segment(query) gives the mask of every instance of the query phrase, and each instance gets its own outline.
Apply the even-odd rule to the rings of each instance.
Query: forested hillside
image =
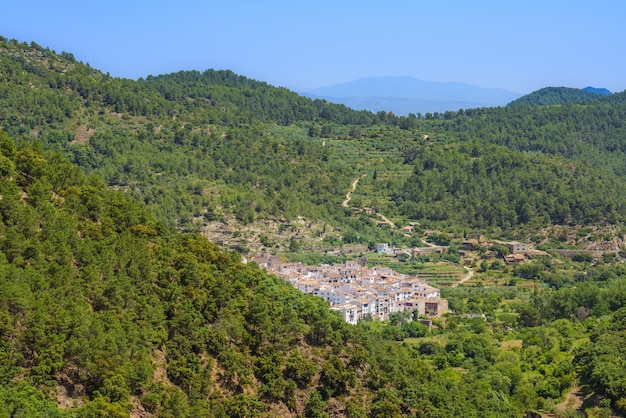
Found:
[[[227,71],[184,72],[135,80],[116,79],[75,60],[72,54],[1,38],[0,43],[0,126],[0,171],[0,416],[290,417],[516,417],[538,410],[572,417],[579,413],[559,403],[578,381],[590,395],[583,402],[588,414],[626,413],[623,336],[626,295],[622,242],[625,218],[625,93],[612,94],[590,102],[466,110],[402,117],[383,112],[373,114],[309,99]],[[365,321],[351,327],[320,299],[299,293],[290,285],[243,261],[239,252],[220,249],[202,234],[213,223],[244,240],[253,237],[245,228],[259,221],[268,226],[278,224],[296,252],[308,231],[317,241],[337,245],[378,242],[421,244],[421,230],[438,226],[461,237],[468,231],[535,240],[546,248],[618,242],[615,250],[596,257],[582,252],[567,261],[551,253],[511,266],[477,248],[476,285],[441,290],[455,313],[435,320],[432,328],[399,314],[384,323]],[[412,221],[418,228],[414,237],[375,223],[384,214],[401,225]],[[449,247],[458,262],[460,237]],[[265,235],[266,248],[280,248]],[[425,259],[413,259],[412,264],[423,269]],[[304,219],[300,231],[293,221]],[[545,232],[553,226],[559,236]]]
[[[405,159],[413,165],[413,175],[407,180],[394,198],[402,214],[412,219],[425,219],[448,220],[459,225],[469,225],[484,229],[499,227],[506,230],[522,224],[538,230],[542,225],[583,225],[601,222],[608,223],[623,222],[626,208],[626,202],[622,197],[626,191],[625,183],[614,175],[599,172],[583,162],[574,163],[559,157],[513,152],[507,147],[465,142],[459,146],[441,147],[425,146],[407,150]]]
[[[503,373],[505,368],[491,337],[459,334],[453,355],[460,364],[466,360],[470,375],[458,373],[443,365],[436,367],[417,350],[384,340],[379,332],[367,325],[352,327],[330,312],[322,299],[301,294],[287,283],[242,263],[238,254],[223,252],[199,235],[171,233],[147,211],[121,193],[110,191],[95,177],[87,177],[57,155],[23,143],[16,148],[8,136],[1,134],[1,251],[0,312],[2,327],[0,407],[10,416],[126,416],[132,410],[160,416],[206,416],[239,417],[289,415],[323,416],[325,410],[356,417],[375,410],[374,416],[394,416],[402,413],[420,416],[477,416],[480,411],[493,411],[494,416],[515,416],[516,412],[535,405],[514,397],[512,387],[500,388],[478,378],[476,373]],[[514,385],[524,385],[521,371]],[[448,386],[459,378],[464,384]],[[480,359],[482,367],[471,365]]]
[[[601,99],[591,102],[553,106],[517,106],[399,117],[383,112],[374,114],[301,97],[294,93],[226,71],[184,72],[132,80],[115,79],[74,60],[70,53],[59,54],[37,45],[1,40],[2,113],[0,123],[11,136],[39,141],[44,148],[58,150],[88,173],[95,173],[110,185],[147,204],[162,222],[185,230],[202,231],[214,221],[241,227],[256,221],[299,218],[339,226],[365,244],[391,238],[375,228],[375,221],[356,216],[340,206],[354,178],[363,178],[353,200],[362,207],[373,207],[399,221],[421,221],[434,225],[440,222],[462,228],[529,232],[529,227],[541,224],[614,224],[624,221],[623,181],[626,174],[623,125],[626,109],[623,93],[606,96],[585,92]],[[477,216],[489,205],[488,216]]]
[[[604,95],[601,91],[563,87],[546,87],[517,99],[511,102],[508,106],[512,106],[522,104],[538,106],[545,105],[557,105],[569,103],[577,103],[592,102],[600,99]]]
[[[123,188],[150,205],[164,221],[188,226],[209,207],[221,206],[228,208],[234,204],[247,213],[236,213],[243,223],[257,212],[293,215],[301,210],[299,203],[281,193],[284,183],[293,195],[302,194],[310,181],[341,185],[341,181],[332,183],[323,172],[324,150],[303,140],[293,141],[275,137],[267,130],[277,119],[282,124],[297,119],[325,118],[329,121],[345,124],[347,118],[358,123],[371,123],[375,118],[370,114],[353,112],[344,107],[311,101],[289,92],[237,76],[229,72],[183,73],[140,81],[114,79],[72,60],[69,54],[58,55],[37,46],[4,43],[2,59],[3,95],[2,125],[13,136],[38,139],[45,147],[61,151],[86,170],[96,172],[109,184]],[[301,174],[312,171],[312,163],[318,173],[303,178]],[[340,194],[342,189],[327,191]],[[309,211],[316,212],[314,203]]]
[[[624,306],[623,267],[609,265],[582,279],[590,283],[576,291],[567,287],[550,294],[535,294],[528,305],[519,305],[519,322],[513,314],[499,314],[489,329],[482,319],[441,321],[433,331],[414,322],[397,322],[395,327],[366,322],[353,326],[344,323],[320,298],[302,294],[288,284],[249,265],[242,264],[239,254],[223,252],[200,235],[172,232],[145,209],[123,194],[109,190],[97,177],[87,177],[57,154],[23,142],[16,146],[4,133],[0,134],[0,265],[1,369],[0,410],[8,416],[74,416],[87,417],[160,416],[259,417],[263,416],[432,417],[516,417],[530,409],[545,408],[573,384],[574,347],[585,341],[586,329],[619,329],[617,322],[596,322],[596,315],[611,313]],[[623,386],[607,383],[606,376],[622,376],[624,370],[598,368],[597,332],[576,358],[585,369],[584,380],[623,408]],[[473,304],[491,315],[504,294],[459,289],[448,296],[460,313]],[[529,293],[511,288],[503,297],[529,300]],[[406,337],[431,337],[416,345],[398,344]],[[518,273],[522,278],[539,272],[529,269]],[[580,319],[570,323],[568,312]]]

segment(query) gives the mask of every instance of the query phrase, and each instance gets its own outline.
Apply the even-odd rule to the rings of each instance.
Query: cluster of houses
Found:
[[[530,244],[513,241],[508,242],[495,240],[491,241],[485,241],[480,233],[471,235],[461,243],[460,252],[464,264],[468,265],[475,261],[466,251],[473,251],[481,247],[486,250],[484,255],[487,260],[496,256],[496,252],[492,251],[493,244],[499,244],[506,247],[510,253],[503,257],[506,264],[516,264],[523,263],[536,257],[544,257],[549,256],[548,252],[532,249]]]
[[[515,241],[506,242],[496,240],[487,242],[481,234],[470,234],[467,238],[462,241],[460,247],[460,254],[464,265],[471,265],[475,260],[472,256],[473,252],[482,247],[486,250],[484,255],[487,259],[496,257],[496,252],[490,250],[494,243],[502,245],[508,248],[509,253],[503,257],[505,262],[508,264],[522,263],[535,257],[544,256],[548,256],[548,252],[531,249],[529,244]],[[375,245],[374,251],[379,254],[394,256],[403,253],[414,257],[436,253],[443,253],[448,250],[449,246],[433,245],[425,247],[416,247],[409,250],[405,250],[391,246],[387,243],[379,243]],[[441,231],[426,231],[428,232],[441,234]]]
[[[415,311],[420,315],[439,316],[448,311],[448,302],[440,297],[439,289],[433,287],[418,278],[397,273],[389,268],[378,266],[368,268],[365,255],[358,261],[347,261],[343,264],[312,266],[296,263],[283,264],[278,257],[265,254],[252,259],[261,267],[287,281],[302,292],[324,298],[334,310],[339,311],[346,322],[354,324],[363,319],[384,320],[389,318],[389,314],[398,312]]]

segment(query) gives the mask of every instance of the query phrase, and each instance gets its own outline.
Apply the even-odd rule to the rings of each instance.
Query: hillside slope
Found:
[[[458,218],[458,205],[467,205],[471,213],[481,212],[479,195],[465,187],[447,185],[455,169],[444,162],[435,182],[448,188],[446,202],[418,200],[410,185],[416,184],[414,162],[416,154],[423,159],[425,151],[470,143],[507,146],[512,160],[528,159],[519,153],[537,153],[547,155],[533,159],[537,180],[521,182],[518,197],[535,193],[528,185],[548,181],[544,177],[570,163],[584,171],[589,182],[621,190],[626,172],[622,122],[625,114],[624,93],[613,94],[588,104],[470,109],[401,118],[382,112],[373,114],[298,96],[294,93],[225,71],[183,72],[134,81],[113,78],[74,60],[70,53],[59,54],[39,46],[0,39],[0,102],[5,110],[0,117],[0,123],[12,136],[40,142],[44,148],[59,151],[88,173],[98,174],[107,184],[148,205],[161,221],[185,231],[238,231],[256,223],[275,222],[286,225],[296,221],[319,226],[311,230],[309,244],[350,242],[365,243],[405,240],[402,235],[376,228],[376,216],[362,216],[361,207],[376,208],[380,213],[403,222],[420,221],[433,225],[442,222],[459,228],[527,231],[548,220],[559,223],[590,222],[600,225],[624,221],[622,193],[607,198],[604,187],[585,187],[587,183],[554,178],[560,201],[570,201],[585,193],[599,217],[580,216],[570,204],[559,217],[546,212],[551,196],[537,194],[536,209],[520,217],[521,206],[505,192],[493,195],[499,204],[491,207],[492,221],[486,222],[475,217]],[[228,240],[230,246],[246,253],[245,235],[259,241],[263,235],[256,227]],[[354,196],[353,209],[340,206],[353,180],[369,172]],[[512,180],[505,170],[486,170],[498,190]],[[343,234],[330,234],[335,227],[341,227]],[[427,204],[427,211],[414,207]]]
[[[530,410],[548,409],[574,383],[573,351],[604,318],[623,307],[626,298],[622,284],[626,273],[617,255],[569,262],[562,268],[545,259],[497,271],[505,279],[548,283],[559,290],[476,287],[449,291],[460,313],[488,312],[489,322],[457,316],[436,323],[434,330],[399,317],[390,325],[368,322],[349,327],[320,299],[303,294],[251,264],[242,264],[239,253],[222,250],[196,232],[209,222],[227,223],[234,217],[231,234],[241,234],[241,227],[259,220],[280,223],[294,239],[298,231],[292,221],[303,216],[342,227],[319,229],[338,245],[372,239],[411,240],[387,228],[377,228],[365,208],[399,219],[464,231],[473,228],[511,235],[524,227],[535,235],[548,224],[614,226],[617,235],[624,232],[624,93],[589,104],[468,110],[410,118],[362,112],[307,99],[228,72],[186,72],[136,81],[115,79],[45,48],[0,39],[0,122],[18,141],[0,132],[0,414],[15,416],[273,417],[277,416],[418,417],[516,417]],[[601,385],[614,370],[595,370],[584,365],[587,378],[619,406],[624,398],[613,386]],[[580,362],[600,354],[593,341],[581,351]],[[341,205],[356,178],[360,179],[347,208]],[[498,311],[504,293],[507,298],[505,311]]]
[[[0,408],[10,416],[133,416],[220,417],[313,416],[329,412],[334,416],[365,416],[365,411],[416,416],[473,416],[487,408],[500,416],[516,416],[518,408],[527,408],[522,400],[504,404],[489,398],[478,379],[449,387],[452,370],[440,371],[419,356],[415,350],[381,338],[381,334],[368,326],[352,327],[330,311],[323,299],[300,293],[289,284],[242,262],[238,254],[223,252],[199,235],[171,233],[146,210],[121,193],[110,191],[94,177],[86,177],[59,156],[22,143],[17,146],[0,131],[0,237],[0,336]]]
[[[546,87],[512,101],[508,105],[516,105],[523,104],[535,106],[557,105],[561,104],[591,102],[601,99],[605,94],[599,91],[564,87]]]

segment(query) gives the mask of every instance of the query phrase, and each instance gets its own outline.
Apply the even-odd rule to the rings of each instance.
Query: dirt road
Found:
[[[463,283],[469,280],[473,277],[474,273],[475,272],[466,266],[463,266],[463,267],[468,273],[459,281],[451,285],[453,286],[450,287],[458,287],[458,285]]]
[[[351,194],[355,191],[357,186],[360,179],[366,175],[367,174],[363,174],[359,177],[358,177],[352,182],[351,189],[346,195],[346,200],[343,201],[342,204],[343,207],[348,207],[349,203],[351,199]]]

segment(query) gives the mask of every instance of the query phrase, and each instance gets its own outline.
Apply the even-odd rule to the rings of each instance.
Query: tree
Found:
[[[291,237],[289,244],[289,251],[293,253],[299,252],[301,247],[300,243],[295,238]]]
[[[311,394],[305,406],[305,416],[308,418],[328,418],[327,408],[327,404],[320,393],[314,390]]]
[[[543,277],[543,273],[545,269],[545,265],[540,262],[529,262],[531,263],[518,264],[514,267],[513,274],[524,279],[532,279],[541,280]]]
[[[539,310],[532,306],[528,305],[525,305],[520,308],[519,315],[519,320],[521,324],[527,327],[534,327],[540,325],[541,317]]]
[[[346,393],[349,387],[355,384],[356,376],[353,370],[347,368],[339,357],[333,355],[329,360],[324,363],[320,377],[320,382],[326,392],[325,398],[332,396],[338,396]]]
[[[593,261],[593,257],[591,254],[587,253],[577,253],[572,257],[573,261],[587,263],[591,263],[589,262]]]

